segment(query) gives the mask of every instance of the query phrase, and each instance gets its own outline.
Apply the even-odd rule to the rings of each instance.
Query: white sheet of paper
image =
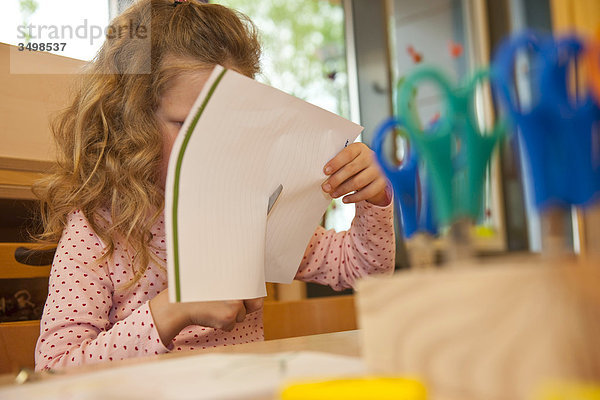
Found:
[[[156,361],[130,366],[116,367],[95,372],[61,377],[56,376],[46,381],[36,382],[0,388],[0,398],[6,400],[37,399],[41,400],[88,399],[159,399],[163,400],[204,399],[216,400],[275,399],[282,384],[288,380],[325,379],[362,375],[366,373],[364,363],[360,358],[313,352],[291,352],[268,354],[207,354]]]
[[[266,295],[265,282],[289,283],[293,280],[307,245],[330,201],[319,187],[326,178],[322,171],[325,164],[348,143],[352,143],[362,131],[362,127],[322,109],[230,70],[217,66],[200,93],[173,146],[167,175],[165,211],[170,301],[201,301],[258,298]],[[284,189],[267,218],[267,210],[269,197],[281,183]]]

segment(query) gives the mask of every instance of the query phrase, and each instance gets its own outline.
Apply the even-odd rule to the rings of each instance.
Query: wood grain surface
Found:
[[[367,363],[373,372],[417,375],[426,381],[433,398],[504,400],[527,399],[542,382],[551,379],[579,379],[600,381],[600,264],[583,266],[570,260],[552,263],[540,257],[522,260],[499,261],[478,265],[432,271],[400,273],[390,278],[372,278],[360,282],[357,297],[359,325],[363,332],[363,351]]]

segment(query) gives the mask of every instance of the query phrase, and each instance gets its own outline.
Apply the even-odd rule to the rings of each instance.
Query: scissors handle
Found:
[[[400,93],[398,104],[399,110],[406,119],[407,130],[419,153],[427,162],[427,167],[431,174],[431,180],[435,197],[437,216],[442,223],[447,224],[460,217],[467,217],[473,220],[478,218],[481,208],[481,198],[483,190],[486,168],[495,146],[503,136],[505,131],[505,124],[501,122],[497,123],[488,131],[481,130],[473,112],[476,86],[491,76],[489,70],[479,70],[461,87],[453,88],[448,79],[440,70],[425,66],[407,77]],[[425,131],[420,128],[416,113],[412,113],[415,87],[424,82],[429,82],[437,86],[446,100],[446,112],[434,129]]]
[[[566,161],[561,171],[563,182],[560,197],[568,204],[587,206],[593,202],[599,200],[600,191],[600,110],[597,103],[589,91],[571,101],[569,93],[569,67],[584,56],[586,49],[585,43],[579,38],[575,36],[567,36],[556,39],[553,43],[554,52],[546,51],[554,56],[547,58],[542,71],[543,87],[548,93],[543,96],[549,102],[553,101],[557,109],[554,115],[561,115],[555,126],[560,132],[561,138],[556,140],[562,145],[558,147],[564,153],[563,157]]]
[[[492,86],[500,101],[500,103],[508,113],[513,121],[518,121],[523,114],[517,99],[512,94],[512,88],[516,87],[514,79],[515,73],[514,68],[517,55],[520,51],[528,51],[534,54],[539,60],[541,42],[541,38],[532,30],[526,30],[521,33],[501,43],[494,56],[492,76]]]
[[[432,235],[438,235],[438,228],[434,212],[434,208],[432,203],[434,198],[433,193],[431,182],[429,179],[422,179],[420,188],[424,188],[424,190],[421,194],[421,205],[419,215],[419,222],[420,230],[428,233]]]
[[[446,76],[438,69],[426,66],[415,70],[413,73],[406,77],[399,90],[397,101],[397,114],[403,118],[408,131],[415,137],[418,143],[422,137],[435,138],[447,136],[452,132],[453,126],[452,119],[455,113],[456,103],[452,86]],[[414,104],[416,89],[422,82],[428,82],[439,88],[442,96],[446,99],[446,109],[445,116],[440,117],[439,121],[435,125],[435,130],[423,130],[417,114],[414,110]]]
[[[585,48],[584,43],[577,37],[571,35],[552,40],[546,40],[540,49],[544,60],[540,78],[540,89],[545,93],[540,101],[548,103],[549,106],[560,107],[565,118],[572,117],[567,114],[574,114],[592,100],[589,96],[581,100],[575,98],[571,100],[570,92],[575,92],[574,88],[570,87],[569,83],[570,79],[570,66],[575,64],[578,59],[583,57]]]
[[[498,52],[494,69],[494,83],[501,100],[507,107],[510,117],[518,128],[532,176],[535,205],[539,210],[545,210],[552,206],[567,207],[571,205],[587,205],[597,200],[600,195],[600,134],[598,127],[600,120],[600,111],[597,104],[590,96],[578,101],[571,101],[568,88],[569,67],[582,53],[584,46],[578,38],[570,36],[556,40],[535,35],[529,31],[504,43]],[[512,83],[508,76],[512,71],[512,65],[517,50],[523,47],[524,43],[535,47],[537,58],[542,65],[537,88],[540,101],[526,113],[519,111],[513,100],[507,94]]]
[[[506,124],[504,120],[499,118],[497,122],[488,130],[481,130],[478,123],[472,111],[474,107],[475,92],[478,84],[491,78],[491,73],[489,69],[479,69],[464,86],[462,113],[457,113],[457,117],[463,117],[465,126],[464,138],[464,149],[466,161],[466,188],[461,189],[458,206],[462,205],[461,213],[476,220],[480,214],[486,170],[495,147],[504,136],[506,131]]]
[[[420,156],[424,159],[433,187],[436,215],[439,222],[443,224],[449,224],[454,216],[453,191],[452,184],[453,180],[452,141],[451,134],[454,127],[455,99],[450,83],[441,71],[430,67],[423,67],[418,69],[406,78],[399,92],[397,105],[399,114],[404,120],[410,138]],[[446,106],[445,115],[440,117],[439,121],[432,130],[422,130],[417,114],[414,110],[414,101],[416,89],[421,82],[429,82],[438,87],[442,95],[446,100]]]
[[[413,151],[409,151],[406,161],[399,167],[390,165],[385,156],[383,146],[383,142],[389,130],[401,125],[400,121],[393,117],[390,117],[381,124],[377,129],[372,142],[372,146],[378,161],[388,179],[392,184],[394,195],[400,214],[405,237],[410,238],[418,229],[418,201],[417,178],[418,161]]]

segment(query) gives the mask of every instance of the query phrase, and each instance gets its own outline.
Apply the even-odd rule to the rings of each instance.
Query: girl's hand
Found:
[[[157,330],[163,344],[168,345],[177,334],[185,327],[191,325],[197,325],[230,331],[234,328],[236,323],[244,321],[246,315],[261,309],[263,304],[263,298],[244,300],[179,303],[170,303],[168,299],[168,289],[165,289],[150,301],[150,307]]]
[[[345,203],[355,203],[364,200],[379,206],[384,206],[388,205],[390,200],[385,190],[387,183],[379,168],[376,164],[374,152],[362,143],[352,143],[341,151],[324,166],[324,173],[330,177],[322,184],[323,191],[330,194],[334,199],[352,192],[354,193],[344,197],[342,200]]]

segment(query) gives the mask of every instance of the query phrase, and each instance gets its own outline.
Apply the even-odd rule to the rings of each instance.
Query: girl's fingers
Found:
[[[386,189],[386,183],[384,179],[378,179],[370,183],[368,186],[367,186],[353,194],[346,196],[341,200],[345,203],[355,203],[372,198],[381,192]]]
[[[328,193],[332,193],[337,190],[337,188],[347,180],[362,171],[365,167],[365,166],[358,156],[357,158],[352,161],[344,166],[334,174],[322,184],[322,189]]]
[[[326,175],[331,175],[335,173],[343,167],[353,161],[355,158],[359,156],[363,149],[364,144],[360,143],[353,143],[342,150],[324,166],[323,170]]]
[[[350,178],[359,173],[373,164],[373,158],[369,149],[367,148],[368,151],[364,151],[347,164],[345,165],[326,180],[322,185],[323,190],[328,193],[332,193],[336,190],[338,186],[342,184]]]
[[[236,317],[236,322],[243,322],[246,316],[246,309],[244,305],[240,306],[242,307],[239,307]]]
[[[374,181],[380,176],[376,168],[366,168],[350,178],[333,190],[331,196],[335,198],[342,196],[351,192],[358,191],[364,188]]]
[[[259,310],[263,307],[263,298],[255,298],[257,299],[252,299],[244,300],[244,304],[246,311],[247,314],[249,314]]]
[[[230,322],[222,326],[220,329],[224,331],[231,332],[235,326],[235,322],[233,321]]]

